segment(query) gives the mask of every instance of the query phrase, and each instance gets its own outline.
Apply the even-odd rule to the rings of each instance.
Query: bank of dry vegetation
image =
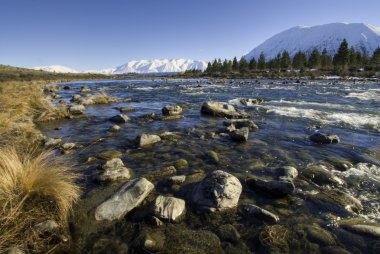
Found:
[[[42,236],[35,226],[40,223],[50,219],[57,221],[62,231],[65,227],[67,217],[73,204],[79,197],[79,189],[75,182],[77,176],[55,156],[51,152],[43,150],[40,144],[42,136],[36,127],[36,123],[57,119],[69,116],[66,107],[60,106],[53,106],[50,100],[45,96],[43,88],[48,81],[9,81],[0,83],[0,211],[0,253],[4,253],[11,247],[17,247],[29,253],[44,253],[52,248],[52,236]]]

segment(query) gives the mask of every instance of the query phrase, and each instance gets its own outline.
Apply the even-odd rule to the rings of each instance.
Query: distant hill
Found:
[[[257,60],[261,52],[264,52],[267,60],[275,58],[278,53],[282,53],[285,49],[289,52],[290,56],[294,56],[299,51],[303,51],[309,53],[316,47],[321,53],[325,47],[330,55],[335,54],[340,44],[344,38],[347,39],[349,46],[361,51],[366,50],[370,56],[376,48],[380,46],[380,28],[375,26],[361,23],[354,23],[350,24],[342,23],[333,23],[331,24],[308,27],[297,26],[277,34],[267,40],[255,48],[244,57],[249,61],[253,56]]]

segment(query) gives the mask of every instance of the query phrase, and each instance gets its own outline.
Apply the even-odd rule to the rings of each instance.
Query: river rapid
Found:
[[[230,80],[224,81],[201,79],[156,79],[108,81],[86,81],[58,84],[61,88],[69,86],[56,93],[62,98],[53,101],[63,100],[70,105],[72,96],[79,93],[82,86],[90,87],[89,95],[103,92],[122,99],[133,98],[132,102],[121,102],[86,106],[85,116],[52,122],[39,127],[45,135],[51,137],[62,137],[64,141],[79,144],[79,148],[61,156],[82,176],[79,183],[83,190],[82,201],[74,208],[74,216],[70,223],[70,242],[63,251],[71,253],[300,253],[380,253],[380,83],[342,81],[320,81],[288,82],[276,80]],[[185,175],[189,178],[180,186],[167,184],[167,177],[149,177],[156,188],[143,203],[120,220],[111,222],[99,222],[94,219],[93,209],[126,182],[102,183],[93,180],[99,173],[98,166],[103,163],[99,154],[118,151],[125,165],[132,170],[133,178],[148,176],[155,170],[174,165],[177,169],[177,175]],[[206,212],[199,209],[189,200],[192,186],[213,170],[223,170],[237,177],[242,184],[243,188],[238,205],[255,204],[278,216],[279,221],[274,223],[244,215],[238,208],[222,212]],[[225,127],[223,123],[226,119],[202,115],[200,111],[202,104],[209,100],[226,102],[250,114],[258,129],[250,132],[248,142],[235,142],[220,131]],[[292,166],[298,170],[299,176],[294,181],[295,191],[290,195],[277,197],[247,185],[246,180],[253,176],[271,177],[269,171],[285,166]],[[166,222],[161,227],[153,224],[151,211],[152,202],[160,194],[178,197],[186,200],[186,216],[179,223]],[[175,136],[148,147],[137,148],[132,144],[135,137],[143,133],[160,135],[165,132],[173,132]],[[175,120],[152,120],[145,116],[152,113],[161,117],[161,109],[167,105],[179,105],[184,109],[183,118]],[[108,129],[115,124],[108,120],[118,113],[120,107],[130,107],[136,110],[125,113],[132,121],[120,125],[120,131],[111,133]],[[317,132],[339,135],[340,142],[336,144],[314,144],[308,137]],[[317,179],[318,172],[311,169],[322,165],[328,170],[329,174],[326,181]],[[147,249],[140,241],[147,235],[157,242],[156,249]],[[264,100],[263,104],[245,105],[241,103],[241,98],[259,98]],[[373,226],[375,233],[356,229],[357,225]],[[330,178],[339,179],[338,184],[333,183]],[[353,209],[358,201],[362,207]]]

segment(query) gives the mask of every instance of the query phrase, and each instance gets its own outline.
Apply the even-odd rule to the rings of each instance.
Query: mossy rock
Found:
[[[307,234],[308,239],[312,242],[316,243],[322,246],[329,246],[336,245],[336,241],[334,235],[330,232],[316,225],[305,226],[305,230]]]
[[[119,151],[106,151],[108,152],[104,152],[98,155],[97,157],[101,159],[107,160],[115,158],[120,158],[122,155],[123,154]]]
[[[351,162],[342,160],[334,159],[328,159],[328,162],[336,168],[337,170],[344,171],[348,170],[348,169],[353,167],[353,164]]]
[[[96,143],[100,142],[104,142],[105,140],[105,138],[99,137],[98,138],[94,138],[93,137],[92,142]]]
[[[181,160],[177,160],[174,164],[175,168],[180,169],[187,169],[189,165],[187,160],[183,159],[179,159]]]

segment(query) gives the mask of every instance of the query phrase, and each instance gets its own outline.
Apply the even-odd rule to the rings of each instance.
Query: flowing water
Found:
[[[88,253],[141,253],[134,240],[142,230],[157,230],[147,222],[150,199],[140,208],[117,223],[98,223],[93,218],[92,209],[119,187],[123,183],[101,184],[93,181],[99,162],[85,163],[87,158],[109,151],[120,151],[124,162],[133,172],[134,177],[144,176],[153,170],[173,165],[180,159],[187,159],[188,167],[179,169],[177,174],[207,173],[217,169],[224,170],[238,177],[243,184],[243,191],[239,202],[256,204],[279,215],[281,227],[279,241],[262,237],[268,232],[268,225],[259,221],[249,222],[235,212],[211,214],[200,212],[188,202],[186,218],[181,223],[165,226],[166,242],[160,253],[169,253],[175,250],[184,253],[219,253],[204,248],[208,244],[197,238],[197,234],[184,233],[193,230],[206,230],[214,233],[220,237],[225,253],[281,253],[285,252],[294,253],[344,253],[342,249],[354,253],[380,253],[379,241],[370,236],[351,233],[340,228],[336,223],[347,219],[365,221],[373,224],[380,223],[380,112],[380,84],[328,81],[308,81],[304,83],[289,83],[281,81],[263,80],[259,82],[252,80],[220,82],[198,79],[156,79],[152,80],[92,81],[60,84],[72,88],[58,92],[68,103],[73,95],[78,94],[81,86],[89,86],[92,94],[103,91],[110,95],[122,98],[134,98],[140,102],[118,103],[86,106],[86,117],[54,122],[40,127],[45,135],[51,137],[63,137],[65,142],[73,142],[83,145],[78,150],[64,156],[83,176],[80,183],[84,188],[83,200],[76,209],[76,217],[71,225],[72,241],[76,247],[72,247],[71,252]],[[310,164],[323,164],[329,166],[333,173],[347,183],[344,187],[316,186],[301,178],[295,181],[296,193],[281,199],[250,189],[244,184],[244,180],[252,175],[265,173],[265,169],[290,165],[296,167],[300,173]],[[259,129],[250,133],[248,142],[236,144],[226,136],[212,134],[222,128],[224,119],[202,116],[200,110],[202,103],[208,100],[227,102],[251,114]],[[329,209],[329,205],[313,200],[314,192],[328,192],[336,189],[342,191],[361,201],[364,208],[360,213],[349,213],[342,209]],[[167,131],[174,132],[180,137],[145,148],[135,148],[131,141],[140,133],[159,134]],[[186,110],[181,120],[161,121],[143,121],[140,116],[151,113],[161,116],[161,108],[169,104],[179,104]],[[111,134],[108,130],[113,124],[108,119],[119,113],[117,107],[134,107],[135,111],[126,113],[133,121],[121,125],[121,131]],[[331,133],[340,136],[341,142],[337,144],[321,145],[312,143],[308,137],[315,132]],[[240,234],[240,240],[231,243],[220,235],[220,225],[232,224]],[[155,195],[159,193],[177,196],[183,195],[178,190],[165,186],[160,179],[153,179],[156,186]],[[265,101],[262,105],[245,106],[241,104],[239,98],[261,98]],[[216,163],[210,160],[209,151],[218,153],[220,160]],[[347,163],[349,169],[338,170],[340,163]],[[326,246],[326,238],[331,240]],[[173,247],[175,243],[182,247]]]

